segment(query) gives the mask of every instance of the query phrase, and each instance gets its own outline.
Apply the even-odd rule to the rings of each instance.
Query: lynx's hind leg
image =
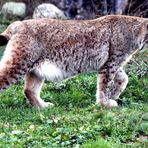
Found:
[[[109,98],[114,100],[118,99],[121,93],[123,92],[127,85],[128,81],[128,77],[124,70],[121,68],[117,71],[117,72],[115,76],[113,86],[111,90],[110,97]]]
[[[32,105],[36,107],[43,108],[44,108],[51,106],[55,106],[52,103],[46,102],[40,98],[40,93],[42,86],[44,82],[44,79],[39,77],[35,74],[32,72],[28,73],[27,73],[25,77],[25,84],[24,91],[27,98],[31,104]]]
[[[13,39],[9,41],[6,47],[6,49],[3,56],[1,61],[0,62],[0,92],[1,92],[5,89],[9,87],[13,84],[17,82],[20,78],[21,76],[25,75],[26,72],[31,68],[32,64],[33,63],[29,60],[29,56],[27,52],[28,48],[28,43],[27,36],[23,35],[15,35],[11,38]],[[24,42],[19,42],[20,40],[24,40]]]

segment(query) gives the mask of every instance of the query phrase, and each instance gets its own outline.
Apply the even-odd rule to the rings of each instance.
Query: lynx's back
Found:
[[[45,76],[49,80],[60,80],[78,74],[78,73],[95,71],[99,70],[108,59],[109,46],[110,34],[111,34],[109,26],[104,19],[100,19],[100,22],[98,23],[95,21],[75,21],[77,22],[69,21],[62,21],[43,19],[41,24],[40,21],[42,20],[36,20],[33,26],[30,26],[32,20],[24,22],[33,33],[34,38],[36,38],[41,45],[36,48],[36,52],[37,50],[41,51],[42,57],[36,62],[34,67],[34,71],[42,76]],[[54,72],[49,73],[48,71],[44,71],[51,68]],[[98,41],[100,41],[99,43],[98,45]]]

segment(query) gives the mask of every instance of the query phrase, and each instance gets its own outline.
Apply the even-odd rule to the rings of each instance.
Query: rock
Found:
[[[67,19],[67,18],[62,10],[61,10],[52,4],[48,3],[44,3],[36,7],[33,14],[33,18],[45,18],[60,19]]]
[[[6,2],[2,7],[1,13],[6,17],[9,15],[19,17],[24,17],[26,13],[26,7],[25,3],[19,2]]]
[[[119,0],[117,1],[116,2],[116,14],[120,14],[120,15],[124,14],[126,8],[128,3],[128,0]]]

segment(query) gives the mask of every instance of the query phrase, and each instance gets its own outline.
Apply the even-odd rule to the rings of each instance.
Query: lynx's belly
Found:
[[[43,61],[45,62],[42,62],[33,69],[33,72],[37,75],[42,78],[44,78],[49,81],[53,81],[55,82],[60,81],[64,79],[65,79],[71,75],[67,73],[61,69],[55,64],[51,62],[47,61]]]

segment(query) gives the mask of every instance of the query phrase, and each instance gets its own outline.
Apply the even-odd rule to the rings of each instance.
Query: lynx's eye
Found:
[[[147,45],[148,43],[148,32],[145,36],[144,40]]]
[[[1,35],[0,36],[0,46],[3,46],[7,44],[8,42],[8,40],[5,36]]]

